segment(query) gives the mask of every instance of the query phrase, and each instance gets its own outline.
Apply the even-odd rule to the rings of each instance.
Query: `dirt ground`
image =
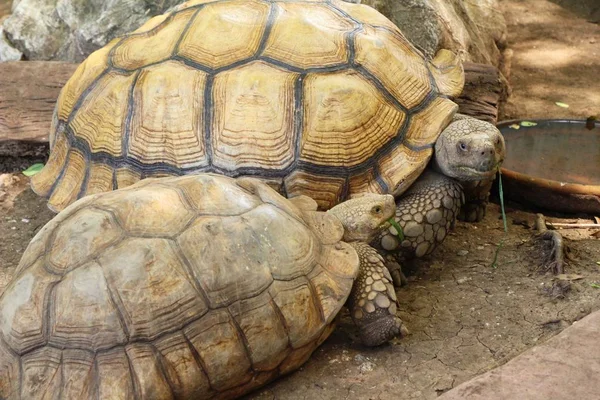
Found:
[[[573,322],[600,308],[600,258],[600,240],[594,236],[595,230],[575,229],[562,231],[571,250],[565,276],[557,277],[540,269],[542,251],[532,239],[535,214],[511,203],[507,210],[509,233],[504,233],[498,205],[492,204],[484,221],[478,224],[457,223],[456,229],[433,255],[412,265],[409,285],[398,291],[400,305],[399,313],[411,335],[376,349],[365,348],[359,342],[347,313],[343,314],[338,329],[300,370],[249,396],[254,399],[434,399],[440,394],[479,374],[504,363],[521,352],[553,336]],[[585,117],[600,113],[600,92],[597,85],[600,72],[600,26],[589,21],[593,9],[580,1],[572,11],[562,1],[530,0],[502,0],[501,5],[508,21],[510,46],[514,51],[511,78],[513,95],[506,109],[506,118],[565,117]],[[27,244],[35,234],[53,215],[39,198],[27,188],[28,179],[18,174],[0,174],[0,293],[10,279]],[[556,217],[552,221],[573,222],[594,220]],[[555,106],[556,101],[570,104],[569,109]]]
[[[514,52],[510,77],[512,94],[504,111],[506,119],[525,117],[530,118],[564,118],[571,117],[586,118],[593,115],[600,117],[600,2],[594,0],[500,0],[500,5],[507,21],[509,46]],[[568,104],[569,109],[556,106],[556,102]]]

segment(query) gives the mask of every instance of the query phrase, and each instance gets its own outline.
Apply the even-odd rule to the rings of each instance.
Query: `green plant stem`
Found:
[[[404,236],[403,231],[399,224],[395,221],[394,217],[393,217],[388,220],[388,221],[396,230],[398,233],[398,237],[400,241],[402,241],[404,240]]]
[[[499,193],[503,223],[505,233],[509,232],[508,231],[506,213],[505,214],[504,198],[502,182],[502,175],[500,166],[498,166],[498,171],[499,189]]]
[[[504,203],[504,196],[502,182],[502,175],[500,166],[499,164],[497,168],[498,172],[499,195],[500,199],[501,211],[505,236],[508,232],[507,220]],[[503,246],[505,237],[504,239],[503,237],[497,246],[491,266],[493,268],[497,268],[497,264],[498,256],[500,250]]]

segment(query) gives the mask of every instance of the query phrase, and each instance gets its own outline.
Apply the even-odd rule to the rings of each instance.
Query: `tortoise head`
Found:
[[[344,233],[343,240],[347,242],[358,241],[369,242],[375,238],[380,231],[386,227],[386,222],[395,215],[395,201],[393,195],[366,194],[360,197],[347,200],[330,209],[328,213],[332,214],[340,220],[344,228]]]
[[[503,162],[505,155],[505,145],[503,137],[499,130],[491,123],[464,116],[457,116],[453,122],[442,132],[435,145],[435,153],[434,164],[436,168],[446,175],[461,181],[468,181],[489,180],[493,179],[499,166]]]

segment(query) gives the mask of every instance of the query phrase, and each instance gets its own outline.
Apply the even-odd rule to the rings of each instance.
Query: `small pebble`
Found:
[[[359,372],[365,374],[363,373],[371,372],[375,369],[376,365],[373,363],[369,361],[362,363],[359,367]]]
[[[469,252],[470,251],[464,250],[459,250],[457,253],[457,255],[462,256],[466,256]]]
[[[354,358],[355,361],[358,362],[362,363],[368,361],[368,358],[361,354],[356,354]]]
[[[24,218],[20,220],[24,223],[28,223],[31,221],[29,220],[30,219]]]
[[[462,278],[458,278],[457,281],[458,284],[462,284],[467,282],[471,280],[473,280],[469,277],[460,277]]]

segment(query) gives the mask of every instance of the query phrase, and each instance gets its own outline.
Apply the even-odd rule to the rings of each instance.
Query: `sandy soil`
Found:
[[[557,277],[540,269],[542,251],[532,238],[533,213],[510,207],[508,211],[509,233],[504,233],[498,205],[492,204],[484,221],[478,224],[458,223],[455,230],[432,256],[414,263],[408,285],[397,292],[401,305],[399,314],[412,334],[375,350],[361,346],[347,313],[342,314],[339,328],[300,370],[249,396],[254,399],[433,399],[441,393],[476,375],[502,364],[522,351],[548,339],[572,323],[600,307],[600,290],[592,285],[600,282],[600,240],[593,236],[595,230],[575,230],[563,231],[572,253],[565,276]],[[600,92],[597,85],[600,72],[600,26],[586,21],[592,11],[581,2],[572,10],[546,0],[503,0],[501,4],[508,21],[510,33],[509,40],[514,52],[511,81],[514,93],[506,109],[506,117],[584,117],[600,113]],[[53,215],[45,206],[44,202],[27,189],[27,177],[5,173],[0,179],[0,294],[10,278],[27,244],[33,236]],[[569,109],[555,106],[556,101],[569,104]],[[572,222],[574,218],[553,220]]]
[[[600,3],[596,0],[499,0],[507,22],[509,46],[514,52],[510,77],[512,94],[504,111],[506,119],[525,117],[530,118],[567,118],[571,117],[584,118],[595,115],[600,119],[600,24]],[[568,104],[569,108],[557,107],[556,102]]]

